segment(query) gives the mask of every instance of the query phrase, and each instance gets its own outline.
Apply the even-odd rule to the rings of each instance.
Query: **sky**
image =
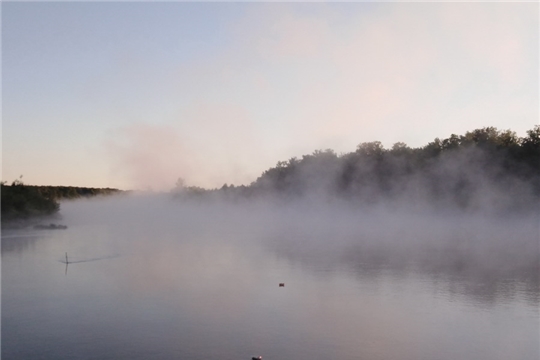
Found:
[[[449,3],[282,3],[82,2],[5,2],[1,3],[2,34],[2,180],[10,182],[22,176],[27,184],[170,190],[181,177],[188,186],[220,187],[224,184],[247,185],[279,161],[330,148],[339,153],[353,152],[361,142],[381,141],[386,148],[399,141],[416,148],[436,139],[488,126],[512,130],[522,137],[539,122],[539,4],[534,2],[506,3],[459,2]]]

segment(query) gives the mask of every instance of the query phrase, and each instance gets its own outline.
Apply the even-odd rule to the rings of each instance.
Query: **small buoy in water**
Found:
[[[279,287],[283,287],[286,285],[283,283],[279,283]]]
[[[252,360],[262,360],[262,356],[257,356],[259,357],[252,357]]]

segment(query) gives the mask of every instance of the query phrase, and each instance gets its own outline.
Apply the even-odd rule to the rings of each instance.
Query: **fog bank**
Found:
[[[149,194],[63,202],[61,210],[62,223],[74,228],[83,229],[88,235],[88,247],[93,243],[105,243],[109,253],[118,253],[124,256],[141,256],[159,251],[172,252],[180,246],[194,244],[217,248],[229,245],[247,247],[262,247],[267,253],[258,256],[273,256],[279,261],[285,261],[322,276],[330,276],[336,272],[345,272],[360,279],[367,277],[374,281],[388,273],[403,276],[419,274],[435,282],[444,279],[442,283],[453,288],[445,290],[486,302],[494,301],[497,297],[514,297],[519,292],[532,304],[538,304],[540,263],[539,238],[539,217],[536,211],[523,212],[516,216],[487,213],[448,211],[438,212],[414,211],[403,206],[393,208],[387,204],[376,206],[352,206],[347,202],[308,199],[284,202],[280,201],[269,202],[260,200],[231,202],[219,197],[191,200],[174,197],[169,194]]]

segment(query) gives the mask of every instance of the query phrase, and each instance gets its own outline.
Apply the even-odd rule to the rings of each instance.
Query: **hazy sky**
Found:
[[[434,139],[486,126],[515,130],[521,137],[539,121],[539,3],[198,3],[2,2],[2,179],[10,182],[22,175],[25,183],[43,185],[64,185],[134,189],[171,189],[179,176],[188,184],[214,188],[225,183],[248,184],[277,161],[332,147],[337,153],[354,151],[360,142],[379,140],[388,147],[399,140],[418,147]]]

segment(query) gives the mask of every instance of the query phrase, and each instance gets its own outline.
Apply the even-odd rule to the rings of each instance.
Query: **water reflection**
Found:
[[[2,253],[12,252],[21,253],[35,246],[36,241],[37,241],[44,236],[37,233],[19,232],[11,231],[3,231],[1,241],[1,249]]]
[[[2,358],[80,359],[85,358],[114,359],[247,359],[260,354],[265,359],[334,359],[338,360],[419,359],[538,359],[539,316],[538,253],[533,228],[528,221],[518,222],[470,221],[451,219],[388,217],[339,213],[329,218],[318,212],[258,209],[238,210],[205,207],[177,208],[176,204],[147,202],[152,217],[140,216],[138,208],[111,204],[112,211],[101,215],[103,206],[75,208],[64,217],[69,229],[63,232],[2,234]],[[66,276],[62,260],[66,250],[73,261]],[[154,214],[160,206],[171,209],[159,217]]]
[[[475,220],[458,219],[443,225],[437,224],[439,231],[434,231],[433,226],[418,227],[417,218],[394,225],[391,231],[380,225],[388,222],[381,219],[360,220],[353,226],[333,226],[326,223],[313,231],[314,223],[299,223],[273,227],[273,233],[266,238],[267,248],[279,257],[293,264],[299,264],[322,277],[337,272],[350,273],[360,281],[376,282],[387,277],[398,279],[409,276],[420,276],[429,280],[435,291],[444,292],[450,297],[463,297],[482,306],[511,302],[518,298],[525,300],[530,306],[538,307],[540,303],[540,252],[535,217],[526,221],[518,222],[500,220],[500,225],[493,222],[475,224]],[[309,239],[305,239],[307,232]]]

